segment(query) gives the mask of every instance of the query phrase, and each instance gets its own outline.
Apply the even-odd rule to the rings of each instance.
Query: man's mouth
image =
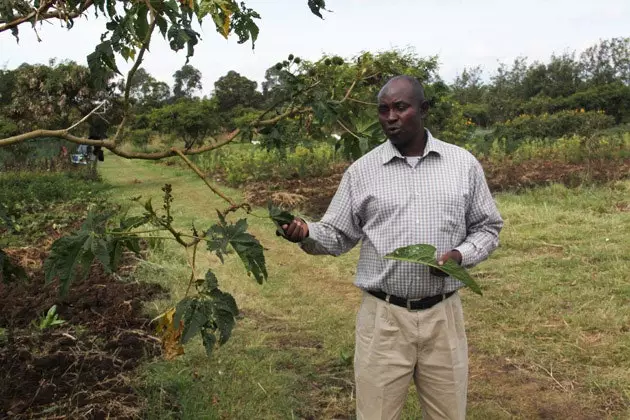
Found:
[[[388,134],[393,135],[399,134],[401,130],[400,127],[389,127],[387,130]]]

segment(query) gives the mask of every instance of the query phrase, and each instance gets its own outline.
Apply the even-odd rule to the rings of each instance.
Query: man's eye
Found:
[[[406,109],[407,109],[408,106],[406,104],[400,103],[398,104],[396,104],[396,109],[402,111]]]
[[[380,113],[384,113],[388,111],[388,107],[384,106],[379,106],[378,108],[378,112]]]

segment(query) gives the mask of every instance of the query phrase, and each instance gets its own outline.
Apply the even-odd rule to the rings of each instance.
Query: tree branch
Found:
[[[286,112],[275,117],[270,119],[256,122],[252,125],[256,127],[261,126],[266,126],[273,125],[286,118],[301,114],[313,112],[311,107],[304,107],[302,108],[295,108],[291,109]]]
[[[344,130],[356,138],[360,140],[360,137],[351,130],[339,119],[338,118],[337,122]]]
[[[9,30],[29,21],[37,16],[37,20],[41,21],[51,19],[60,19],[64,20],[69,19],[73,19],[81,15],[93,5],[93,0],[86,0],[79,9],[73,12],[63,12],[58,10],[50,13],[41,13],[50,9],[55,2],[55,0],[45,3],[37,9],[30,12],[25,15],[15,18],[15,19],[0,26],[0,33]]]
[[[322,81],[318,81],[313,84],[292,94],[289,98],[281,98],[260,114],[253,124],[254,126],[261,121],[264,116],[283,103],[290,99],[293,99],[299,95],[312,89],[319,85]]]
[[[66,129],[66,131],[70,131],[79,125],[84,122],[93,114],[107,102],[108,101],[103,101],[79,121],[70,127]]]
[[[146,36],[139,51],[136,61],[128,73],[125,88],[123,104],[123,117],[113,138],[114,144],[119,144],[121,139],[121,135],[127,122],[129,114],[129,99],[132,82],[133,77],[141,64],[145,53],[148,48],[156,23],[156,18],[155,11],[151,8],[151,15],[152,19]]]
[[[105,147],[111,150],[114,146],[113,142],[106,140],[94,140],[75,136],[68,133],[67,129],[53,130],[47,130],[39,129],[41,130],[36,130],[26,133],[10,137],[0,140],[0,147],[5,147],[14,144],[20,143],[29,140],[40,138],[51,137],[64,139],[77,144],[82,144]]]
[[[234,208],[237,204],[231,199],[225,195],[220,191],[211,183],[200,169],[180,150],[175,148],[170,149],[179,156],[204,182],[213,192],[227,202]]]

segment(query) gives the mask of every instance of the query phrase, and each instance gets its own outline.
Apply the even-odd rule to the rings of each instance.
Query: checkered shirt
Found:
[[[360,255],[354,284],[364,290],[381,290],[391,295],[414,299],[446,293],[464,287],[463,283],[451,277],[439,277],[431,274],[426,265],[386,259],[382,257],[400,247],[421,243],[433,245],[437,250],[437,257],[455,248],[462,254],[462,266],[471,268],[487,258],[498,245],[503,222],[487,184],[483,170],[477,159],[465,149],[436,139],[427,129],[427,139],[424,154],[414,165],[388,140],[357,160],[347,169],[325,214],[319,222],[307,222],[310,236],[300,243],[302,250],[309,254],[337,256],[350,250],[361,240]]]

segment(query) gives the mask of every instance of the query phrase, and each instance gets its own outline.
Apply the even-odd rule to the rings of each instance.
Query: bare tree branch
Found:
[[[66,129],[66,131],[70,131],[79,125],[84,122],[93,114],[107,102],[108,101],[103,101],[91,111],[79,121],[70,127]]]
[[[236,203],[231,199],[224,194],[208,180],[205,174],[179,149],[174,148],[170,149],[177,154],[203,181],[214,193],[230,204],[231,207],[235,207]]]

